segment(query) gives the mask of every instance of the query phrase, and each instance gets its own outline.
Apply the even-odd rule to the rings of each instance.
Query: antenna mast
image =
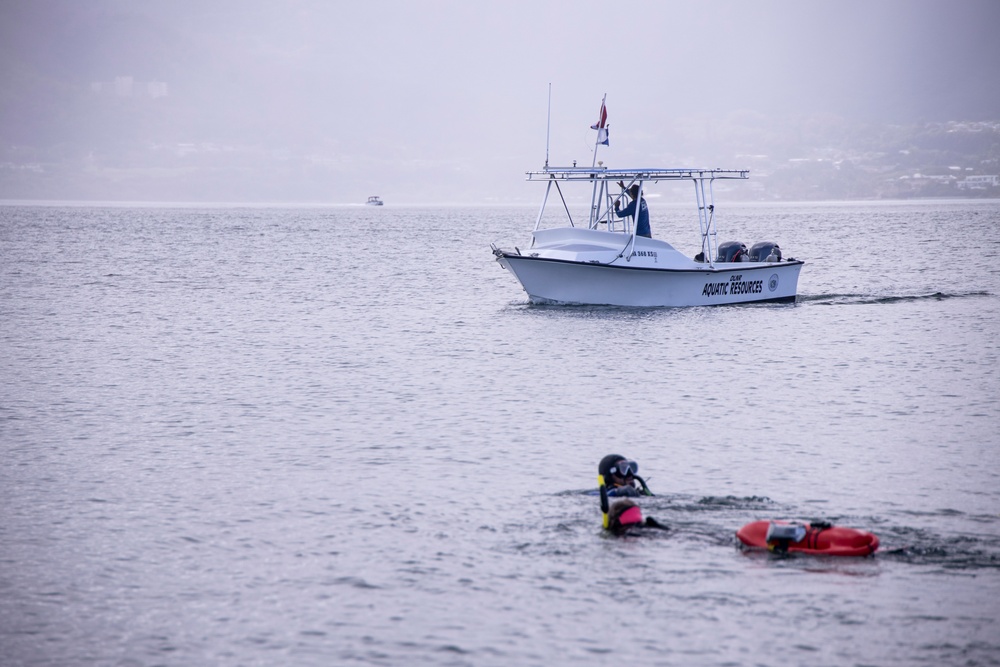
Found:
[[[546,146],[545,169],[548,169],[549,159],[549,146],[550,132],[551,110],[551,81],[548,85],[548,102],[547,123],[546,142]]]

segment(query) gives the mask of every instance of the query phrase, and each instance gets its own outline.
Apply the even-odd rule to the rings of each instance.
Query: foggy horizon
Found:
[[[545,160],[549,85],[552,91],[549,160],[552,165],[590,164],[600,101],[606,93],[611,146],[600,148],[599,158],[612,167],[648,166],[749,168],[737,155],[792,155],[821,126],[823,140],[840,131],[846,145],[863,129],[877,135],[886,127],[931,123],[1000,121],[996,65],[1000,60],[1000,4],[989,0],[795,3],[785,2],[692,4],[639,2],[615,9],[597,1],[499,4],[371,2],[361,7],[344,3],[132,3],[124,0],[7,2],[0,10],[0,133],[0,199],[352,204],[378,193],[388,204],[534,202],[540,189],[524,182],[524,171],[540,168]]]

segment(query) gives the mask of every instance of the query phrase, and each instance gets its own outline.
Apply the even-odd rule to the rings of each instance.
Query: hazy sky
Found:
[[[395,190],[410,200],[462,200],[453,192],[482,178],[518,181],[545,159],[547,84],[552,83],[551,163],[588,162],[600,98],[607,92],[612,145],[603,155],[610,161],[669,154],[670,130],[745,111],[776,119],[820,115],[882,123],[1000,119],[1000,0],[609,2],[592,0],[488,2],[472,1],[259,2],[92,0],[0,0],[0,160],[11,170],[30,162],[70,179],[67,194],[76,197],[103,182],[95,197],[109,197],[108,173],[117,174],[127,196],[130,170],[142,175],[140,193],[163,184],[163,199],[185,197],[183,174],[209,169],[223,200],[258,191],[270,169],[268,199],[350,201],[378,192],[389,198]],[[167,97],[121,106],[96,99],[92,84],[122,77],[167,83]],[[71,161],[81,158],[89,176],[72,179]],[[212,198],[204,188],[190,196]]]

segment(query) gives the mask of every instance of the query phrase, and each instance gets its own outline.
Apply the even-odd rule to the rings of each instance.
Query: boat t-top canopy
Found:
[[[548,180],[571,181],[608,181],[629,180],[634,182],[649,181],[670,181],[710,179],[749,179],[749,170],[738,170],[687,168],[616,169],[600,167],[551,167],[543,170],[526,172],[528,181]]]
[[[586,167],[547,167],[543,170],[526,172],[527,181],[547,181],[547,188],[536,220],[535,229],[539,229],[549,195],[554,186],[560,197],[570,226],[575,226],[567,203],[560,186],[560,182],[588,182],[594,184],[587,228],[596,229],[603,223],[608,231],[617,231],[616,226],[620,223],[622,232],[632,234],[634,243],[635,221],[628,218],[619,220],[613,212],[614,203],[620,200],[634,184],[639,187],[638,198],[642,196],[644,182],[675,181],[690,181],[694,183],[703,253],[712,257],[717,250],[717,234],[714,222],[714,199],[713,184],[715,180],[745,180],[749,178],[749,170],[685,168],[610,169],[602,166]],[[615,182],[621,182],[625,189],[613,194],[610,185]]]

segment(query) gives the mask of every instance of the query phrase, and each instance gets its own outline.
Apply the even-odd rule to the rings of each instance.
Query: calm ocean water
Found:
[[[0,206],[0,661],[5,665],[973,665],[1000,665],[1000,202],[940,202],[722,206],[716,215],[724,239],[779,241],[786,255],[806,260],[795,305],[648,310],[530,306],[516,281],[494,262],[488,244],[526,244],[535,208],[207,208]],[[883,545],[876,557],[856,560],[744,554],[735,547],[734,531],[748,521],[772,517],[828,520],[877,532]],[[652,539],[604,537],[594,487],[598,459],[613,451],[635,458],[654,492],[643,509],[673,529]],[[651,204],[653,233],[694,254],[696,222],[691,210]]]

